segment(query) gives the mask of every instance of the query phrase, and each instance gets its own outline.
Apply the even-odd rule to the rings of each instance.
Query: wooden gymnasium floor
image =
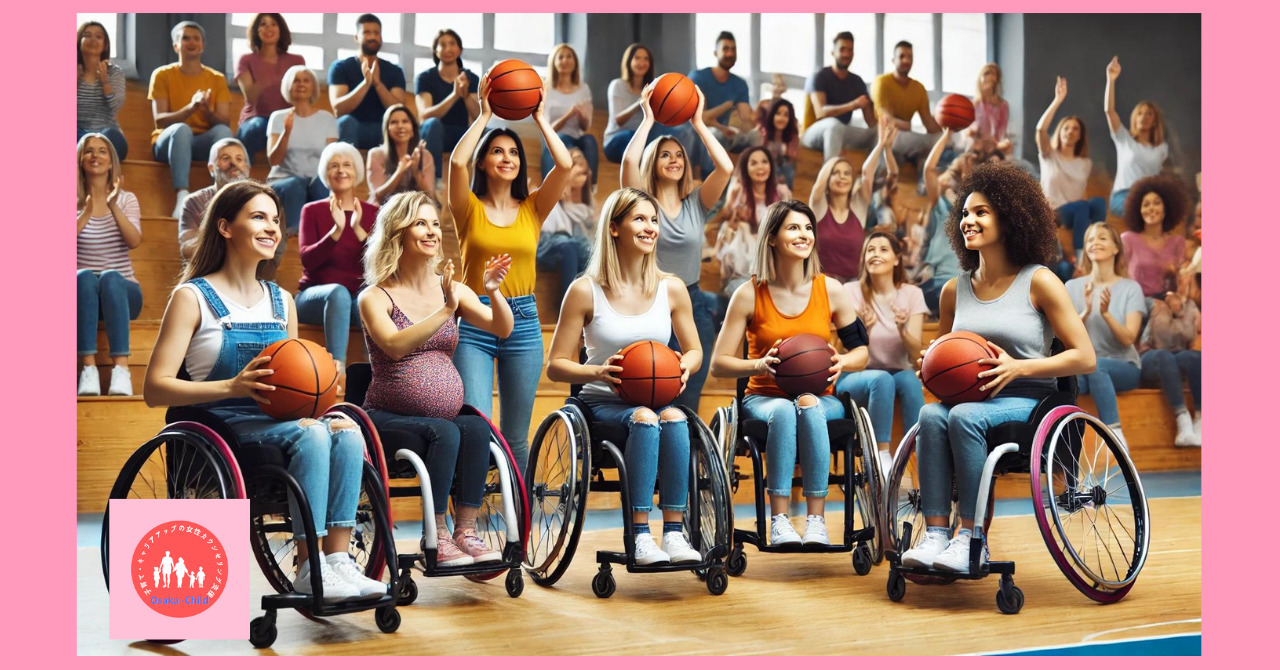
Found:
[[[849,555],[763,555],[749,548],[747,574],[731,580],[726,594],[714,598],[691,573],[636,575],[614,570],[618,591],[608,600],[598,600],[589,589],[595,550],[622,547],[617,528],[585,531],[572,565],[556,588],[544,589],[528,581],[520,599],[508,599],[500,580],[478,585],[459,577],[426,580],[418,572],[419,601],[399,609],[404,620],[398,632],[388,636],[377,631],[371,611],[317,623],[290,611],[281,611],[275,647],[258,652],[246,641],[186,641],[171,647],[108,638],[107,603],[96,546],[78,549],[78,653],[85,655],[392,655],[633,655],[656,654],[709,655],[761,654],[788,655],[971,654],[1201,632],[1201,498],[1196,496],[1152,499],[1149,504],[1154,528],[1150,557],[1134,590],[1121,603],[1101,607],[1075,590],[1051,562],[1031,515],[997,517],[992,544],[994,558],[1018,561],[1016,582],[1026,594],[1026,605],[1018,616],[1000,615],[994,603],[997,579],[935,587],[910,585],[901,604],[889,601],[884,591],[888,565],[876,566],[865,578],[853,575]],[[269,592],[265,579],[256,573],[251,588],[255,596]],[[840,514],[830,514],[830,528],[838,527]],[[413,550],[417,540],[406,540],[401,550]],[[246,613],[245,623],[261,612],[255,607]]]

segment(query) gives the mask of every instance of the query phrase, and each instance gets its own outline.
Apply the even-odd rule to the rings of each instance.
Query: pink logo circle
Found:
[[[156,612],[169,617],[182,618],[197,615],[212,606],[222,594],[227,584],[228,563],[224,547],[215,535],[205,527],[188,521],[176,520],[158,525],[141,538],[133,552],[131,563],[132,580],[135,590],[144,603]]]

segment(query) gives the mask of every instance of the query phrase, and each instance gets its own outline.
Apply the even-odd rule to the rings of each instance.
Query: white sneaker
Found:
[[[824,517],[815,515],[807,515],[805,531],[801,542],[805,545],[829,545],[830,543]]]
[[[1201,442],[1198,434],[1194,429],[1190,414],[1184,409],[1175,414],[1175,420],[1177,431],[1174,443],[1176,447],[1201,447]]]
[[[933,531],[927,531],[915,547],[909,549],[901,555],[901,562],[904,567],[917,568],[933,568],[934,559],[946,549],[950,540],[945,532]]]
[[[101,395],[100,382],[100,375],[96,366],[84,366],[79,377],[77,396],[97,396]]]
[[[359,591],[359,599],[377,599],[388,592],[387,585],[366,576],[362,573],[350,555],[346,553],[330,554],[325,557],[331,571],[335,573]]]
[[[320,556],[321,575],[324,602],[330,603],[359,598],[361,594],[359,589],[334,571],[325,557]],[[312,596],[310,572],[310,560],[301,562],[297,575],[293,582],[293,587],[296,592]]]
[[[178,191],[177,190],[175,207],[171,217],[177,219],[180,221],[182,217],[185,201],[189,194],[188,190],[183,189]]]
[[[780,514],[772,517],[771,524],[770,545],[777,546],[799,544],[803,541],[800,536],[794,529],[787,514]]]
[[[133,390],[131,380],[131,375],[129,370],[126,366],[115,365],[112,369],[109,387],[108,391],[108,395],[115,396],[133,396]]]
[[[699,551],[690,546],[683,532],[666,532],[663,537],[663,549],[672,563],[693,563],[702,561],[702,556]]]
[[[635,552],[634,556],[636,565],[651,565],[661,563],[669,563],[672,559],[667,553],[659,549],[651,533],[640,533],[635,536]]]
[[[957,535],[951,539],[945,550],[940,553],[934,560],[932,565],[935,569],[964,574],[969,573],[970,548],[971,534],[963,533]],[[980,565],[986,565],[989,560],[989,549],[984,545],[982,551]]]
[[[893,456],[890,450],[878,451],[880,462],[881,480],[886,486],[890,480],[893,461]]]

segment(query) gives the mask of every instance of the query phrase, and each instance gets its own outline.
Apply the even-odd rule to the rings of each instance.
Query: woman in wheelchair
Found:
[[[365,577],[347,552],[356,516],[365,445],[356,423],[340,415],[285,421],[269,418],[253,401],[268,402],[259,392],[275,390],[258,379],[271,374],[270,357],[256,357],[263,347],[278,340],[297,336],[297,321],[293,298],[271,281],[278,264],[276,248],[285,243],[278,196],[265,185],[244,180],[222,188],[211,201],[199,228],[196,249],[168,303],[146,375],[143,398],[149,407],[203,405],[227,424],[242,446],[281,449],[288,453],[288,470],[305,491],[323,554],[321,579],[325,602],[379,597],[387,592],[386,584]],[[294,591],[312,593],[307,543],[299,541]],[[300,541],[306,533],[293,496],[289,496],[295,535]],[[178,378],[184,365],[191,381]]]
[[[720,377],[750,377],[742,407],[746,417],[768,422],[769,428],[766,444],[766,474],[772,519],[770,545],[829,544],[824,515],[831,456],[826,420],[843,418],[844,410],[829,386],[842,371],[863,369],[868,361],[866,331],[858,317],[852,300],[836,280],[821,274],[818,260],[815,216],[808,206],[793,199],[772,204],[762,223],[755,253],[756,276],[734,292],[715,348],[711,373]],[[777,385],[773,377],[778,344],[784,339],[807,332],[828,340],[833,323],[847,352],[839,355],[833,347],[827,387],[821,396],[805,393],[792,401]],[[803,539],[796,532],[787,514],[797,456],[802,470],[803,493],[807,504],[807,520]],[[745,333],[750,359],[742,359],[738,353]]]
[[[358,300],[373,375],[363,404],[378,429],[397,429],[420,435],[431,447],[425,458],[430,477],[436,513],[438,566],[453,566],[500,560],[501,551],[488,547],[476,531],[476,520],[481,505],[489,463],[490,426],[482,416],[458,414],[463,404],[463,382],[451,359],[458,341],[458,318],[501,338],[510,335],[514,322],[512,310],[499,290],[512,262],[506,254],[488,260],[482,280],[490,304],[482,303],[474,291],[453,279],[453,261],[440,265],[443,241],[439,202],[421,191],[398,193],[382,206],[364,254],[366,289]],[[445,523],[448,496],[455,485],[455,532],[451,537]]]
[[[980,388],[992,394],[987,400],[950,406],[939,403],[927,404],[920,412],[917,448],[922,506],[927,528],[920,541],[902,555],[902,565],[911,568],[929,568],[958,573],[969,573],[970,542],[982,470],[987,456],[987,430],[1002,423],[1028,420],[1039,399],[1056,388],[1056,377],[1093,373],[1096,366],[1095,353],[1086,330],[1061,280],[1046,267],[1057,254],[1055,215],[1034,178],[1009,162],[978,165],[957,189],[956,201],[946,222],[946,231],[963,272],[942,287],[938,336],[954,331],[971,331],[987,339],[997,357],[981,361],[995,366],[977,375],[985,382]],[[958,491],[959,531],[951,538],[950,524],[953,477]],[[1054,334],[1065,346],[1063,353],[1049,355]],[[984,545],[980,561],[985,565],[990,554]]]
[[[602,208],[591,259],[584,276],[573,282],[563,302],[551,345],[547,375],[553,381],[584,385],[579,398],[590,407],[596,420],[621,423],[629,428],[624,455],[631,501],[636,565],[699,562],[703,557],[689,544],[682,531],[689,486],[690,435],[684,412],[673,406],[654,408],[625,405],[613,386],[621,381],[613,375],[621,371],[619,350],[635,342],[649,340],[666,343],[674,333],[684,353],[680,357],[682,391],[690,375],[701,366],[702,354],[688,290],[678,277],[658,270],[655,251],[659,234],[658,204],[651,195],[633,188],[621,188],[610,196]],[[659,549],[650,532],[648,521],[656,478],[659,488],[659,505],[663,511],[663,549]],[[579,363],[579,351],[586,341],[587,364]]]

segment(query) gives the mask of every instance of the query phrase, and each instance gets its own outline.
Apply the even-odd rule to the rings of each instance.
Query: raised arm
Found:
[[[859,191],[863,202],[870,203],[872,199],[873,186],[876,172],[883,154],[887,151],[891,153],[892,146],[889,137],[889,130],[894,126],[885,123],[877,125],[877,143],[868,155],[863,164],[861,174],[856,187]]]
[[[649,104],[649,97],[652,91],[652,83],[642,90],[640,98],[637,102],[643,113],[641,122],[625,149],[620,174],[620,183],[623,188],[629,187],[645,190],[645,183],[640,171],[641,159],[654,123],[654,118],[652,110]]]
[[[470,192],[470,160],[492,116],[487,99],[487,86],[488,82],[487,77],[481,79],[480,89],[481,103],[481,111],[451,153],[446,187],[449,197],[449,205],[454,217],[455,224],[459,229],[465,225],[466,220],[463,214],[469,204]]]
[[[813,183],[809,200],[809,204],[817,220],[821,220],[826,216],[829,205],[826,195],[826,187],[829,182],[834,165],[842,158],[834,157],[825,161]]]
[[[1118,60],[1118,56],[1114,56],[1106,68],[1106,86],[1104,98],[1104,108],[1107,118],[1110,132],[1115,133],[1122,127],[1121,120],[1116,110],[1115,101],[1115,82],[1122,70]]]
[[[1036,139],[1037,147],[1041,156],[1048,157],[1052,149],[1049,128],[1060,106],[1067,96],[1067,80],[1059,75],[1056,81],[1054,99],[1040,118],[1036,126]]]
[[[926,195],[929,209],[935,205],[940,195],[940,188],[937,167],[941,157],[947,146],[952,131],[948,128],[943,130],[942,134],[929,153],[924,165],[921,169],[925,177]]]
[[[700,192],[701,203],[705,209],[709,210],[719,201],[727,186],[733,170],[732,161],[727,152],[711,132],[702,119],[702,112],[705,106],[705,97],[700,88],[696,88],[698,96],[698,103],[692,122],[694,130],[712,158],[715,168],[711,174],[705,176]]]
[[[542,134],[544,142],[555,162],[554,166],[546,176],[536,194],[535,207],[540,218],[544,220],[555,206],[564,190],[572,168],[572,156],[555,130],[547,120],[544,111],[546,94],[544,84],[539,105],[532,114],[533,119]]]

